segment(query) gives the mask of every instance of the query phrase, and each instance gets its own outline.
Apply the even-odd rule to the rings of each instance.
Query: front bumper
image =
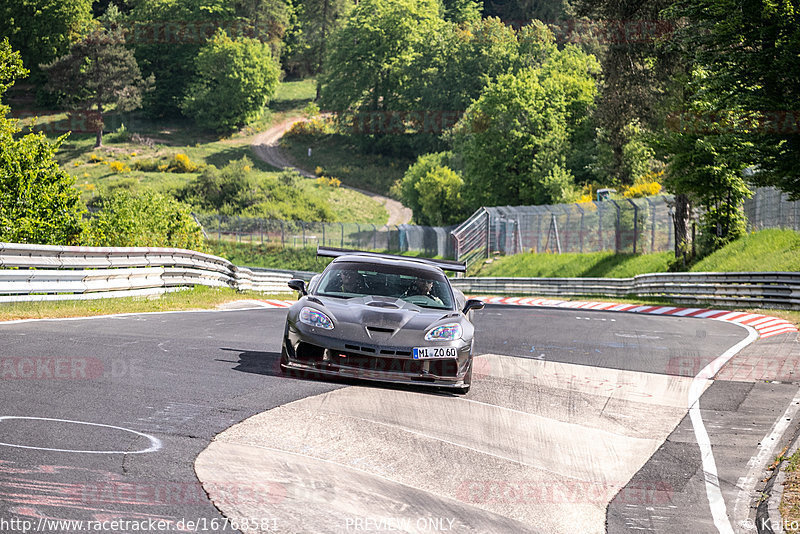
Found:
[[[437,344],[437,346],[454,346],[457,350],[457,358],[416,360],[412,356],[412,347],[346,341],[326,336],[290,325],[282,347],[282,366],[287,369],[293,369],[325,375],[404,384],[429,385],[440,387],[461,388],[468,386],[472,361],[471,342],[462,340]]]

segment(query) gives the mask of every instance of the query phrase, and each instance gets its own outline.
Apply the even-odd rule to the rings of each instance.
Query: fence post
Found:
[[[580,253],[583,253],[584,239],[584,216],[585,214],[583,208],[577,202],[575,205],[580,213],[579,243],[579,249]]]
[[[491,217],[489,212],[487,210],[486,215],[486,257],[489,258],[491,254],[490,253],[490,219]]]
[[[360,235],[361,232],[360,225],[359,223],[355,223],[357,227],[357,233],[356,231],[357,241],[356,248],[360,249],[361,248]]]
[[[602,236],[603,228],[603,210],[601,207],[601,203],[596,201],[592,201],[597,208],[598,216],[598,251],[604,251],[603,234]]]
[[[217,215],[218,227],[218,241],[221,241],[221,216],[219,215]]]
[[[302,221],[300,223],[302,230],[302,247],[305,248],[306,244],[306,240],[305,223],[306,222]]]
[[[621,230],[620,211],[620,207],[615,200],[609,199],[610,202],[613,203],[616,209],[616,215],[615,238],[615,253],[619,254],[621,246]]]
[[[632,199],[628,198],[627,201],[633,206],[634,210],[634,233],[633,250],[633,254],[637,253],[638,229],[638,213],[639,209],[637,205],[633,201]]]
[[[372,224],[373,228],[373,250],[377,250],[377,229],[375,225],[376,224]]]
[[[280,221],[281,235],[281,245],[283,249],[285,246],[285,234],[284,225],[283,221]]]
[[[537,210],[537,233],[536,252],[540,254],[541,248],[540,249],[541,236],[541,222],[542,216],[541,211]]]
[[[650,200],[650,197],[644,197],[647,201],[651,211],[651,253],[655,252],[655,237],[656,217],[657,206]]]
[[[263,220],[259,218],[258,222],[260,237],[260,241],[263,246],[264,241],[263,224]]]
[[[673,249],[673,235],[675,232],[675,228],[673,211],[672,207],[668,207],[668,219],[669,219],[667,236],[668,234],[668,240],[667,249],[668,251]]]
[[[341,234],[341,242],[340,247],[343,248],[344,248],[344,228],[343,223],[340,222]]]

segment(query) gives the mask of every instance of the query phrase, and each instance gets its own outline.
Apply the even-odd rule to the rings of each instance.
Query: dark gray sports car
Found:
[[[463,294],[451,286],[442,269],[464,272],[464,263],[319,247],[318,255],[336,257],[322,273],[313,277],[308,286],[302,280],[292,279],[288,286],[300,293],[300,300],[289,308],[281,355],[281,369],[285,372],[293,370],[390,382],[434,385],[465,393],[469,390],[472,372],[473,325],[470,321],[471,310],[484,308],[480,300],[466,300]]]

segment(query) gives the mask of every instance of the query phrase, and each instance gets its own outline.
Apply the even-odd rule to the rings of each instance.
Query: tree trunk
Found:
[[[675,257],[681,260],[685,268],[690,258],[689,250],[690,252],[689,234],[688,230],[691,210],[687,194],[676,194],[675,199],[674,224],[675,242]]]
[[[96,137],[96,141],[95,148],[102,147],[102,140],[104,123],[102,119],[103,109],[102,104],[97,103],[98,115],[98,123]]]

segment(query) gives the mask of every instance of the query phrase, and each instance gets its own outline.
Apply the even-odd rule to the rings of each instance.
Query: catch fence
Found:
[[[654,197],[571,204],[482,208],[452,232],[456,259],[467,263],[468,267],[494,254],[510,255],[525,252],[586,252],[613,251],[619,253],[644,253],[666,251],[673,249],[673,224],[672,195]]]
[[[428,256],[453,257],[455,253],[450,233],[455,227],[435,227],[411,225],[378,225],[366,223],[337,223],[276,220],[215,215],[195,215],[207,239],[267,244],[276,246],[302,248],[307,247],[327,246],[365,250],[375,250],[399,252],[418,252]]]
[[[748,230],[755,231],[770,228],[785,228],[800,231],[800,201],[790,201],[788,194],[780,192],[777,188],[756,188],[752,197],[745,200],[744,211],[748,221]]]

